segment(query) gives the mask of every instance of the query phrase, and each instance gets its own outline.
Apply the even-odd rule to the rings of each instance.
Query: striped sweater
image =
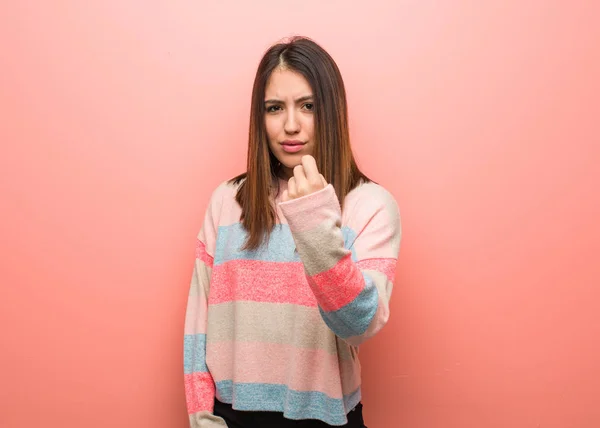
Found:
[[[241,208],[235,200],[237,186],[226,182],[213,191],[197,241],[196,257],[186,311],[184,345],[184,370],[187,407],[192,428],[225,427],[224,421],[212,414],[215,397],[239,410],[282,412],[288,419],[317,419],[334,426],[347,424],[347,414],[361,399],[361,382],[358,346],[378,332],[388,321],[390,299],[399,249],[401,231],[398,207],[392,195],[376,183],[363,183],[348,194],[342,212],[334,188],[330,185],[315,193],[283,203],[278,195],[275,200],[278,220],[267,243],[255,250],[241,250],[247,235],[240,222]],[[286,180],[279,180],[280,196],[287,185]]]

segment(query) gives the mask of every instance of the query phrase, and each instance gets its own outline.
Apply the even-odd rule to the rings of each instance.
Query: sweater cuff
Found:
[[[338,219],[341,217],[341,208],[334,188],[330,183],[326,187],[318,191],[302,197],[284,202],[278,203],[281,209],[288,222],[291,229],[299,231],[312,229],[327,220]]]

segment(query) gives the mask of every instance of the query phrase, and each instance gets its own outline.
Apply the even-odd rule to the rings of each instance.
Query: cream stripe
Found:
[[[184,332],[185,335],[204,333],[206,332],[207,316],[207,295],[211,273],[212,269],[206,265],[201,260],[197,259],[194,267],[187,303],[187,307],[185,315]]]
[[[341,229],[335,224],[333,220],[329,220],[312,229],[307,231],[297,232],[293,234],[297,247],[299,255],[308,274],[312,276],[330,269],[336,265],[338,261],[351,252],[344,248],[344,239]]]
[[[197,296],[201,295],[205,298],[208,294],[208,291],[210,287],[210,282],[212,274],[212,268],[204,263],[202,260],[196,259],[194,267],[190,284],[189,292],[189,296]]]
[[[208,321],[207,342],[259,342],[285,344],[300,348],[323,350],[331,354],[338,355],[341,360],[356,358],[355,351],[345,342],[337,337],[324,322],[317,308],[299,306],[277,303],[269,303],[245,301],[237,301],[211,305],[208,309]]]

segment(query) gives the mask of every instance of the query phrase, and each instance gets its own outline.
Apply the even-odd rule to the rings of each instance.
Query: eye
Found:
[[[266,111],[269,113],[273,113],[277,111],[281,108],[279,105],[271,105],[266,107]]]
[[[314,108],[314,104],[312,103],[306,103],[304,106],[304,107],[306,110],[313,111]]]

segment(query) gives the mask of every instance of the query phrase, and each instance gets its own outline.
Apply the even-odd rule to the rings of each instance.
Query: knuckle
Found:
[[[317,188],[321,186],[322,184],[321,178],[319,177],[317,178],[311,179],[310,183],[313,188]]]

